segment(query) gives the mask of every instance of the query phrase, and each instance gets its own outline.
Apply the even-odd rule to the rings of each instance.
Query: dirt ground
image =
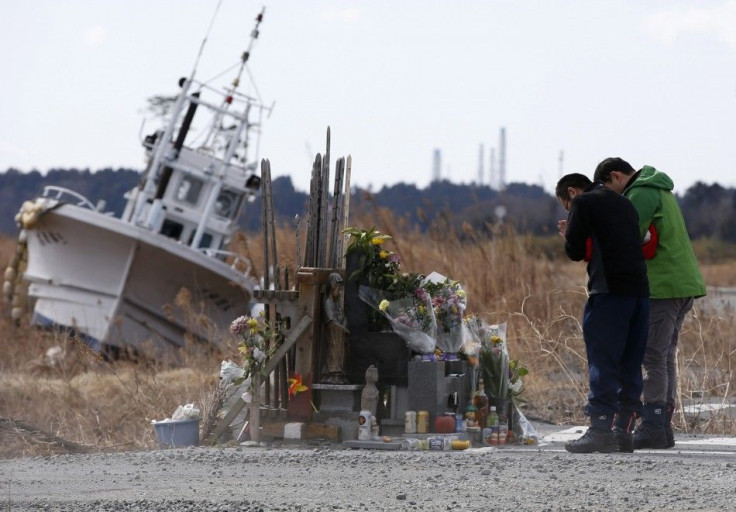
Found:
[[[112,453],[85,453],[89,448],[71,445],[38,432],[29,435],[25,426],[4,420],[2,446],[7,450],[6,439],[20,448],[49,450],[46,455],[0,460],[0,511],[38,510],[244,510],[248,511],[409,510],[630,510],[650,511],[673,510],[732,510],[736,478],[736,450],[729,439],[706,436],[678,436],[676,449],[640,451],[630,454],[569,454],[563,449],[564,440],[579,435],[579,430],[540,424],[537,430],[546,437],[538,446],[490,447],[448,452],[418,451],[350,450],[339,445],[319,443],[273,444],[267,446],[197,447],[182,449]]]

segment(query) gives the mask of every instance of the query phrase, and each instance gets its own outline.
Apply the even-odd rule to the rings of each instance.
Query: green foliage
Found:
[[[351,227],[344,229],[344,233],[348,234],[352,237],[346,250],[346,257],[357,259],[357,268],[348,276],[348,280],[356,280],[360,281],[364,279],[369,287],[381,290],[389,290],[394,283],[399,270],[398,256],[382,247],[385,241],[391,239],[390,235],[381,234],[374,226],[368,230]]]

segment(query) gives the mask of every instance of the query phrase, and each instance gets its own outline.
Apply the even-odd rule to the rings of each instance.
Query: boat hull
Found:
[[[39,218],[36,226],[28,231],[28,266],[23,276],[29,282],[29,295],[34,301],[32,322],[38,325],[52,325],[71,329],[92,347],[98,349],[113,347],[149,352],[160,352],[183,346],[189,338],[217,342],[233,319],[250,311],[253,281],[224,262],[147,230],[92,210],[68,204],[59,204],[48,208]]]

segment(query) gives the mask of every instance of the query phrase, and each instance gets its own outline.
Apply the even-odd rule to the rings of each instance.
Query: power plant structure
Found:
[[[432,179],[432,181],[441,181],[441,150],[436,148],[433,153]]]
[[[506,180],[506,131],[505,127],[501,127],[499,137],[499,159],[498,182],[497,187],[499,191],[505,190]]]
[[[499,132],[498,149],[498,162],[496,162],[496,148],[489,146],[489,173],[487,183],[485,180],[485,153],[483,144],[479,144],[478,162],[476,184],[481,186],[485,183],[491,187],[501,191],[505,189],[506,185],[506,131],[505,127],[501,127]],[[442,178],[442,162],[441,151],[438,147],[433,150],[432,169],[432,181],[440,181]],[[560,165],[561,167],[562,152],[560,158]]]
[[[478,186],[482,186],[484,177],[484,148],[482,142],[479,146],[478,172],[477,181]]]

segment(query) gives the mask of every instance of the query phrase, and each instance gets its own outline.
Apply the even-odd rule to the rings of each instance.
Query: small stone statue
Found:
[[[343,281],[341,276],[337,273],[331,273],[328,279],[328,290],[323,305],[323,310],[327,347],[326,363],[322,378],[322,382],[330,384],[346,384],[347,380],[344,373],[345,336],[349,331],[346,326],[344,310],[342,304],[342,295]]]
[[[372,418],[376,416],[378,400],[379,400],[379,392],[376,384],[378,381],[378,370],[374,365],[370,365],[367,369],[365,375],[365,379],[366,383],[361,394],[361,410],[366,410],[371,412]]]

